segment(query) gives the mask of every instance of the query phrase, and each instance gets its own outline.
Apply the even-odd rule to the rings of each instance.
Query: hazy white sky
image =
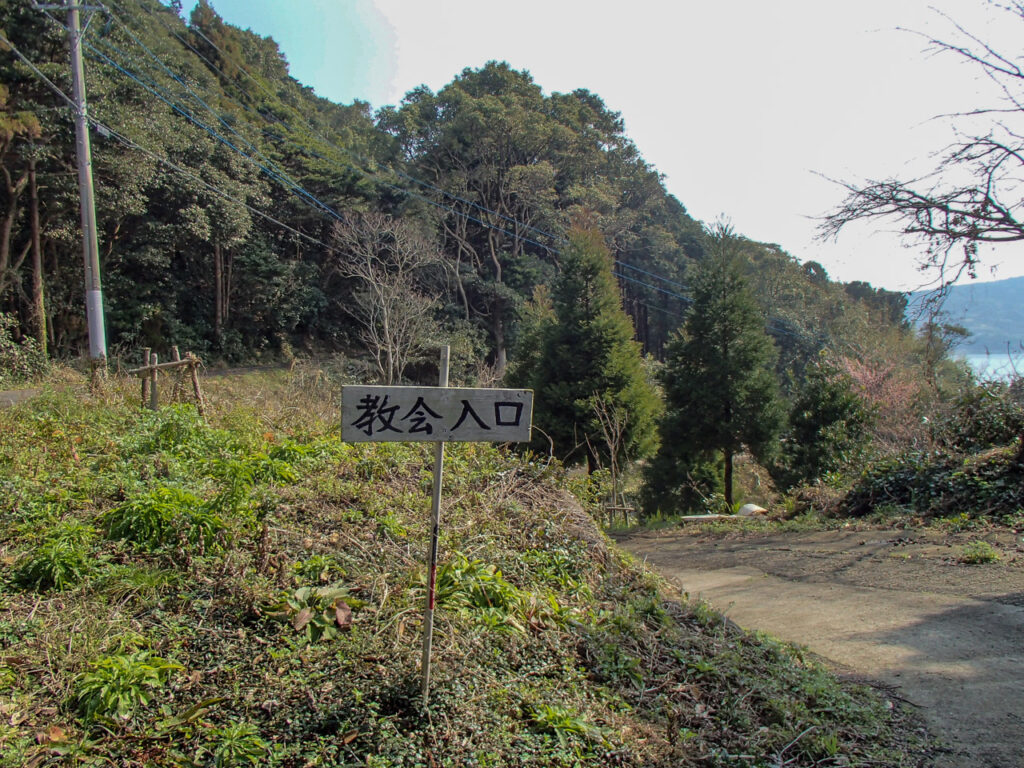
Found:
[[[701,0],[519,0],[513,3],[490,0],[210,0],[228,22],[275,39],[288,59],[292,75],[321,95],[346,104],[358,98],[378,107],[399,102],[404,94],[421,83],[437,91],[463,69],[497,59],[530,72],[546,93],[587,87],[623,116],[627,131],[649,163],[665,175],[666,186],[696,218],[708,223],[725,213],[740,233],[757,240],[778,243],[799,260],[818,259],[836,280],[862,280],[893,289],[913,289],[926,282],[914,265],[918,252],[904,249],[895,234],[875,225],[857,225],[835,243],[817,243],[814,219],[842,200],[842,190],[821,176],[852,180],[919,173],[930,168],[930,155],[954,138],[948,123],[932,117],[993,102],[992,84],[955,58],[928,53],[925,39],[901,28],[953,40],[953,18],[978,36],[1017,50],[1016,27],[984,0]],[[983,254],[982,278],[1024,275],[1024,251],[1003,249]]]

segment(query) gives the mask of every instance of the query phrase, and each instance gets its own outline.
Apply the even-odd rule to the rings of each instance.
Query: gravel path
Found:
[[[795,533],[708,535],[676,530],[619,536],[620,545],[642,558],[694,597],[701,597],[745,628],[762,630],[805,646],[834,663],[838,670],[899,686],[901,696],[920,707],[932,733],[946,742],[950,750],[936,758],[936,768],[1024,768],[1024,537],[1020,531],[946,534],[929,530],[850,530]],[[970,566],[957,561],[963,545],[982,537],[1003,553],[1000,563]]]

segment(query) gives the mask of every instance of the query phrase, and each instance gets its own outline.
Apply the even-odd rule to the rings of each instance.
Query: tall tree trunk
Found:
[[[232,285],[233,265],[233,251],[229,248],[224,255],[223,269],[224,274],[222,327],[227,327],[229,323],[231,308]]]
[[[222,250],[219,243],[214,243],[214,272],[215,294],[214,329],[215,342],[219,349],[222,345],[223,337],[223,319],[224,301],[223,278],[224,267]]]
[[[10,171],[4,166],[3,173],[6,184],[7,200],[7,207],[0,219],[0,296],[4,293],[8,285],[8,271],[10,267],[11,255],[11,243],[13,227],[18,211],[18,201],[28,182],[27,172],[16,180],[12,179]]]
[[[47,328],[44,293],[42,253],[40,228],[38,191],[36,179],[36,158],[31,156],[28,161],[28,177],[30,212],[30,225],[33,287],[32,292],[32,300],[34,327],[35,336],[42,354],[46,357],[47,351]]]
[[[463,249],[461,242],[458,248],[458,253],[453,271],[458,294],[463,307],[465,321],[469,322],[471,318],[469,301],[465,290],[461,276],[461,264]]]
[[[733,504],[733,453],[731,449],[724,449],[724,461],[725,465],[724,472],[724,493],[726,505],[731,512]]]
[[[503,377],[507,366],[507,348],[505,334],[504,320],[502,316],[500,306],[495,306],[493,310],[494,313],[492,325],[492,331],[494,336],[495,352],[495,374],[499,379]]]

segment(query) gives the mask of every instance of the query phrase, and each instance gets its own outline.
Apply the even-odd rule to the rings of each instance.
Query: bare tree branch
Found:
[[[984,131],[957,131],[958,141],[939,153],[935,171],[924,177],[907,180],[895,178],[859,182],[835,181],[847,190],[846,198],[820,221],[819,234],[824,239],[836,238],[850,222],[869,220],[891,220],[909,243],[924,246],[923,269],[936,271],[942,284],[954,282],[965,274],[976,276],[979,244],[1000,244],[1024,241],[1024,70],[1018,56],[1001,52],[946,15],[937,11],[954,29],[953,41],[922,35],[936,55],[950,54],[976,67],[999,87],[1004,104],[977,108],[949,116],[953,120],[960,118],[991,118]],[[1000,5],[993,2],[991,6],[1012,16],[1015,22],[1024,22],[1024,1]]]
[[[351,300],[345,309],[361,324],[360,336],[373,356],[382,381],[389,385],[401,381],[407,366],[426,350],[436,335],[434,312],[438,302],[423,292],[423,282],[429,273],[441,268],[441,256],[434,243],[409,222],[383,214],[349,215],[334,227],[334,240],[338,250],[337,261],[331,266],[337,275],[354,283]]]

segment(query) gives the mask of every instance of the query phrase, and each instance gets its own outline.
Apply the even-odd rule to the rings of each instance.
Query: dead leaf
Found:
[[[359,735],[358,729],[353,729],[342,735],[341,739],[343,744],[345,745],[349,744],[356,739]]]
[[[313,610],[309,607],[305,607],[297,613],[292,622],[294,630],[301,631],[311,620],[314,614]]]
[[[65,741],[67,737],[65,730],[59,726],[55,725],[51,725],[45,731],[37,732],[35,736],[37,744],[57,743]]]
[[[335,620],[338,627],[344,630],[350,629],[352,625],[352,611],[346,602],[342,601],[335,605]]]

